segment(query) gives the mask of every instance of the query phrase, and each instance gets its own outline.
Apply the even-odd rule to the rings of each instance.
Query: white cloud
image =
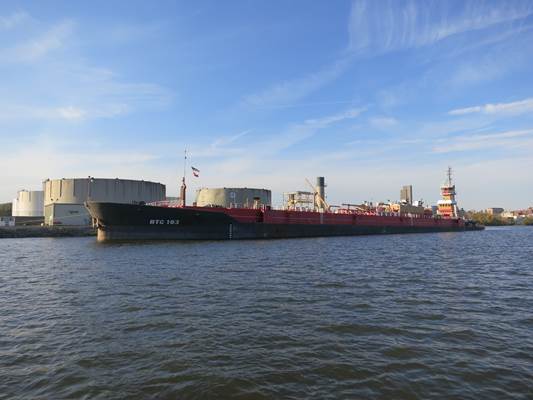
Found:
[[[220,137],[216,139],[212,142],[211,147],[219,147],[228,145],[238,140],[247,135],[252,131],[250,130],[246,130],[241,132],[234,135],[228,136]]]
[[[87,113],[83,110],[72,106],[67,106],[69,107],[64,107],[60,108],[57,110],[59,114],[62,118],[67,119],[73,120],[82,119],[86,114]]]
[[[459,65],[449,80],[451,84],[457,87],[462,87],[468,84],[476,84],[494,80],[504,75],[510,68],[507,62],[498,58],[485,57],[485,60],[477,60],[473,62],[469,62]]]
[[[22,120],[39,119],[49,120],[56,119],[74,120],[83,118],[87,113],[83,110],[74,106],[54,107],[24,106],[16,106],[7,104],[2,106],[0,112],[0,120],[18,119]]]
[[[394,118],[390,117],[375,117],[369,119],[369,124],[373,127],[378,129],[383,130],[389,129],[397,125],[398,125],[398,121]]]
[[[389,0],[383,1],[357,0],[353,1],[348,25],[349,41],[346,53],[335,62],[321,70],[299,78],[284,81],[257,93],[245,96],[242,102],[246,105],[261,108],[271,108],[294,107],[294,103],[334,81],[350,67],[356,56],[374,55],[393,51],[430,45],[457,34],[489,28],[499,24],[522,20],[533,13],[529,3],[520,1],[510,3],[491,3],[467,2],[460,7],[456,7],[446,2],[434,3],[426,2]],[[489,65],[484,72],[467,66],[457,72],[455,81],[467,80],[472,81],[487,80],[502,73],[497,65]],[[521,30],[509,26],[504,30],[518,34]],[[502,37],[502,32],[498,32],[498,37]]]
[[[300,78],[279,83],[272,87],[258,93],[246,96],[243,100],[244,105],[262,108],[266,108],[289,107],[294,105],[292,103],[298,101],[335,80],[349,67],[351,59],[347,58],[341,58],[332,64],[319,71]]]
[[[369,52],[376,54],[410,48],[414,48],[432,44],[452,36],[470,31],[486,29],[499,24],[523,19],[532,14],[531,4],[526,1],[504,2],[464,2],[459,4],[448,2],[423,2],[410,0],[406,1],[391,0],[383,1],[357,0],[352,3],[349,28],[350,38],[349,50],[356,53]]]
[[[252,130],[246,130],[233,135],[219,137],[213,140],[210,144],[193,146],[189,148],[189,153],[192,158],[209,158],[230,157],[241,156],[247,152],[243,147],[235,147],[234,143],[238,141],[245,136],[249,134]]]
[[[328,116],[315,119],[309,119],[304,122],[308,125],[313,125],[314,127],[321,128],[329,125],[334,123],[350,119],[354,119],[367,109],[365,108],[354,108],[339,113]]]
[[[503,148],[508,149],[518,148],[525,149],[526,145],[530,146],[533,143],[531,139],[533,139],[533,129],[528,130],[522,130],[508,131],[495,134],[491,134],[468,136],[450,139],[451,138],[444,139],[440,141],[442,144],[433,147],[433,153],[445,153],[467,151],[477,150],[497,147],[503,149]]]
[[[103,104],[99,106],[86,108],[69,105],[68,106],[52,107],[30,106],[16,106],[7,104],[1,107],[0,114],[0,120],[53,120],[80,121],[88,119],[101,118],[111,118],[128,112],[128,108],[126,105],[114,104]]]
[[[273,136],[267,141],[260,144],[259,149],[260,149],[269,153],[274,153],[290,147],[315,135],[318,131],[340,122],[357,118],[367,109],[365,108],[353,108],[334,114],[314,119],[309,119],[302,123],[291,125],[281,133]]]
[[[111,70],[88,67],[81,62],[74,60],[66,60],[60,65],[54,65],[43,64],[39,76],[44,78],[36,81],[40,91],[50,95],[50,99],[46,100],[33,95],[33,87],[20,82],[10,90],[19,93],[16,99],[6,99],[0,100],[0,120],[49,120],[82,121],[101,118],[112,118],[128,114],[140,110],[160,109],[166,107],[172,100],[173,94],[167,89],[155,84],[123,82]],[[7,82],[5,88],[9,87]]]
[[[254,141],[241,146],[229,146],[251,132],[248,130],[232,136],[219,138],[215,140],[210,144],[206,146],[199,146],[191,148],[191,155],[198,158],[231,158],[230,163],[235,162],[236,164],[231,167],[233,171],[239,164],[244,168],[248,168],[250,163],[254,162],[266,157],[274,157],[281,151],[305,140],[313,136],[321,130],[341,122],[357,118],[367,109],[365,107],[348,109],[334,114],[312,119],[305,120],[304,122],[292,124],[281,130],[281,133],[272,133],[268,135],[261,135],[259,140]],[[237,157],[243,162],[236,162]],[[257,163],[255,167],[260,167]]]
[[[69,135],[52,134],[54,135],[44,135],[35,139],[32,146],[22,146],[0,158],[0,167],[5,173],[5,178],[23,182],[33,180],[36,184],[47,178],[51,178],[71,176],[99,176],[103,177],[128,176],[138,173],[137,177],[147,176],[140,172],[143,166],[159,158],[150,150],[139,150],[131,148],[115,149],[110,149],[106,146],[90,143],[80,147],[78,141],[67,136]],[[135,168],[137,172],[129,172],[129,168]],[[14,164],[18,168],[13,168]]]
[[[29,18],[28,14],[22,11],[18,11],[11,14],[7,16],[0,16],[0,29],[3,30],[7,30],[12,29],[19,25],[25,21]]]
[[[74,25],[73,21],[64,21],[54,26],[44,33],[31,39],[2,50],[0,57],[0,62],[5,63],[28,63],[33,62],[47,55],[52,52],[64,47],[67,39],[72,33]]]
[[[521,114],[531,112],[533,112],[533,98],[528,98],[523,100],[514,102],[506,103],[487,104],[478,106],[474,106],[460,109],[455,109],[448,112],[448,114],[453,115],[461,115],[478,113],[490,115],[506,114],[513,115]]]

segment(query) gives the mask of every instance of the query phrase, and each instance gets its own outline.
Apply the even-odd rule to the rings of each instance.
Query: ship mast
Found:
[[[184,155],[184,166],[183,171],[182,184],[180,188],[180,205],[183,207],[187,206],[186,205],[186,184],[185,180],[186,172],[187,152],[185,148]]]

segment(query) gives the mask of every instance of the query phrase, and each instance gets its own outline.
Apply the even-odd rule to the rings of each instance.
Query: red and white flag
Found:
[[[200,170],[196,168],[191,166],[193,175],[196,177],[199,177]]]

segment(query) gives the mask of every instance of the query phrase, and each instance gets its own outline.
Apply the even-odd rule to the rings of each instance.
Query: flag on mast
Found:
[[[195,177],[199,177],[200,170],[192,166],[191,165],[192,172]]]

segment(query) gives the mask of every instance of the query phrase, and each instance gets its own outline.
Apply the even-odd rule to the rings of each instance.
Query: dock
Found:
[[[79,237],[96,236],[96,229],[90,226],[9,226],[7,227],[0,227],[0,238],[25,238],[48,237]]]

